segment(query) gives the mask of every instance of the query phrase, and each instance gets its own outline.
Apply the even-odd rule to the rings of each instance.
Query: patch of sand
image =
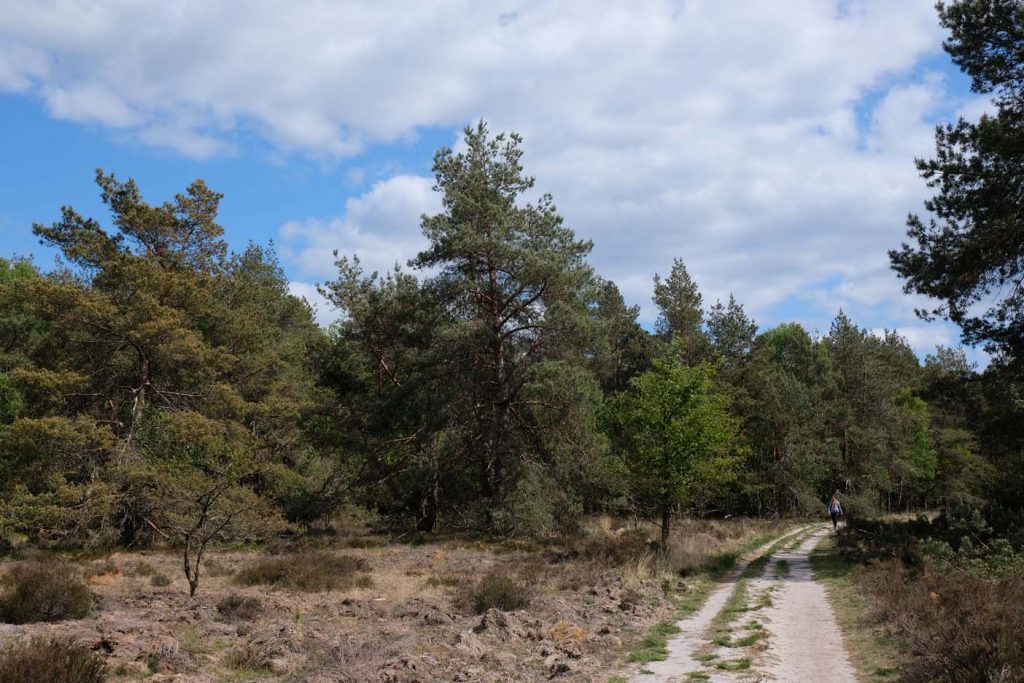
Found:
[[[832,683],[855,683],[857,678],[844,647],[841,634],[823,584],[814,580],[810,562],[810,555],[815,546],[832,531],[827,527],[812,533],[797,549],[776,553],[776,560],[786,560],[789,564],[789,572],[782,582],[781,588],[773,597],[773,605],[764,611],[764,620],[771,634],[764,672],[774,680],[790,682],[807,681],[828,681]]]

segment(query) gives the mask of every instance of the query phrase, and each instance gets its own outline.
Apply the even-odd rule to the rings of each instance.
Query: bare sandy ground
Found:
[[[789,573],[782,582],[782,587],[773,598],[773,605],[765,610],[764,619],[766,626],[771,633],[764,672],[774,680],[792,682],[828,681],[834,683],[855,683],[857,678],[843,645],[841,634],[823,585],[813,579],[810,561],[810,554],[819,541],[830,533],[827,527],[814,532],[797,549],[777,553],[775,560],[786,560],[789,564]]]
[[[736,581],[748,563],[768,551],[768,546],[762,547],[746,558],[715,590],[699,612],[677,623],[682,633],[668,643],[668,659],[646,664],[630,676],[631,683],[670,683],[693,680],[691,673],[713,683],[737,681],[781,681],[787,683],[810,683],[823,680],[841,683],[855,683],[857,679],[844,648],[841,635],[823,585],[813,579],[809,555],[820,540],[831,532],[826,526],[796,530],[787,537],[792,542],[773,554],[761,575],[747,585],[747,607],[740,613],[723,616],[732,621],[734,637],[760,632],[765,636],[745,647],[713,644],[713,627],[736,587]],[[744,661],[746,665],[738,670],[723,669],[721,663]]]
[[[668,655],[665,660],[650,662],[641,667],[629,677],[630,683],[669,683],[683,679],[687,674],[704,670],[704,665],[695,658],[697,652],[709,642],[709,629],[716,616],[720,613],[734,590],[736,581],[750,562],[760,557],[779,541],[776,539],[762,546],[740,560],[737,565],[722,581],[709,597],[700,610],[677,623],[681,633],[668,642]],[[784,538],[794,537],[802,533],[803,528],[788,533]],[[724,680],[733,680],[723,672]],[[720,676],[712,676],[710,680],[714,680]]]

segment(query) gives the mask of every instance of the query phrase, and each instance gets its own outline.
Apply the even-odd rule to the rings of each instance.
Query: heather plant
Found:
[[[37,622],[52,622],[85,617],[92,610],[93,602],[92,594],[82,581],[76,568],[64,562],[56,560],[42,560],[20,563],[11,568],[2,579],[3,591],[0,595],[0,620],[9,623],[21,624]]]
[[[0,681],[7,683],[103,683],[106,679],[106,666],[102,658],[84,646],[76,644],[69,640],[39,637],[28,639],[13,639],[0,647]]]

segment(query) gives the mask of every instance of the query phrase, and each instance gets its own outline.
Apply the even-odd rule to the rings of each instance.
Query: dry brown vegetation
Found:
[[[1024,683],[1024,567],[1017,537],[1012,544],[1003,534],[1018,534],[1020,518],[998,510],[985,513],[967,508],[949,510],[939,517],[860,521],[855,529],[848,528],[837,537],[845,563],[833,563],[850,574],[851,583],[865,597],[875,620],[900,651],[895,672],[906,683],[923,683],[927,681]]]
[[[948,572],[908,568],[898,559],[873,564],[858,571],[856,579],[873,598],[872,602],[880,618],[894,630],[913,658],[913,665],[905,668],[901,679],[910,683],[944,680],[959,683],[977,681],[1024,682],[1024,577],[1014,577],[990,580],[955,571]]]
[[[0,681],[7,683],[102,683],[105,679],[106,667],[103,659],[86,648],[63,639],[52,639],[39,637],[28,639],[14,639],[0,647]]]
[[[595,519],[579,540],[542,542],[517,540],[498,542],[452,537],[418,545],[386,544],[376,537],[320,539],[315,548],[277,547],[274,554],[249,551],[213,551],[211,567],[198,596],[189,599],[178,556],[172,553],[122,553],[83,563],[82,573],[103,578],[89,585],[100,605],[89,617],[45,625],[0,625],[0,640],[37,635],[65,638],[103,656],[113,681],[146,678],[163,681],[475,681],[588,680],[618,666],[652,626],[669,618],[697,583],[681,575],[718,562],[723,553],[736,553],[782,526],[778,523],[741,520],[680,523],[672,537],[672,553],[662,559],[651,550],[658,529],[609,519]],[[163,588],[151,584],[156,576],[167,576],[171,583]],[[0,572],[19,566],[10,559],[0,565]]]
[[[258,559],[244,567],[235,575],[234,582],[239,585],[266,585],[307,592],[313,592],[345,589],[355,585],[368,588],[373,582],[366,573],[368,565],[365,559],[349,555],[337,555],[326,552],[312,552]]]

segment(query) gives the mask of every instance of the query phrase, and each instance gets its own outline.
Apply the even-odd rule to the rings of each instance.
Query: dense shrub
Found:
[[[848,558],[864,564],[854,575],[857,584],[871,598],[880,619],[891,627],[908,657],[905,667],[905,680],[912,683],[937,680],[957,682],[979,681],[1024,682],[1024,556],[1019,537],[1022,521],[1021,514],[992,507],[987,509],[953,508],[933,519],[923,518],[899,522],[861,520],[839,533],[840,547]]]
[[[310,592],[344,589],[357,585],[362,586],[371,585],[370,577],[363,573],[368,571],[369,567],[365,560],[352,556],[336,555],[324,552],[313,552],[285,556],[269,557],[258,560],[241,569],[233,579],[237,585],[269,585],[296,590]]]
[[[912,683],[940,680],[965,683],[977,681],[1024,682],[1024,578],[1012,577],[991,581],[961,571],[943,572],[927,568],[923,571],[906,567],[898,559],[875,563],[857,573],[858,583],[867,588],[882,619],[893,626],[899,639],[911,658],[906,667],[905,680]]]
[[[532,598],[532,590],[527,583],[503,571],[495,570],[483,576],[476,585],[469,584],[456,595],[456,605],[461,609],[468,609],[477,614],[482,614],[492,607],[507,611],[522,609],[528,606]]]
[[[245,620],[252,620],[259,616],[263,610],[262,602],[257,598],[249,596],[242,596],[232,593],[221,600],[217,606],[217,611],[225,617],[229,618]]]
[[[907,521],[895,522],[860,520],[854,528],[849,526],[840,534],[839,541],[844,554],[850,559],[862,563],[875,559],[898,558],[908,568],[922,569],[929,562],[967,572],[982,578],[994,579],[1013,575],[1024,576],[1024,516],[993,507],[983,510],[957,506],[932,519],[921,517]]]
[[[64,562],[50,560],[27,562],[16,565],[1,579],[4,589],[0,597],[0,620],[10,623],[23,624],[43,621],[50,622],[85,617],[92,609],[92,595],[74,568]]]
[[[7,683],[102,683],[106,678],[106,668],[103,659],[86,648],[63,639],[32,638],[12,641],[0,648],[0,681]]]

